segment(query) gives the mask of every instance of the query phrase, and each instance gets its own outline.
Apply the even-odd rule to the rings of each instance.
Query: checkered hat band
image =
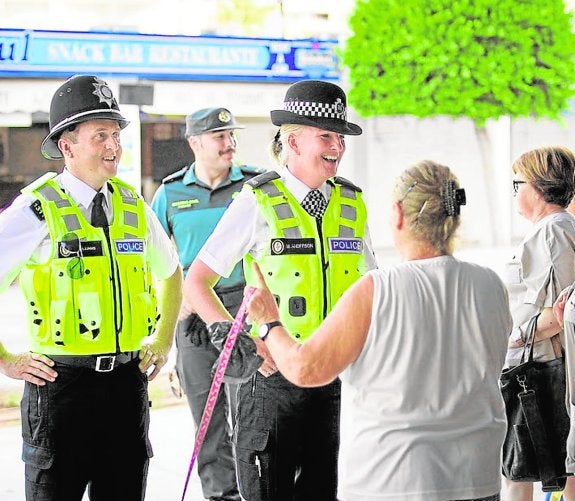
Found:
[[[342,103],[325,103],[301,101],[288,101],[284,103],[284,110],[298,115],[314,117],[333,118],[346,121],[346,110]]]

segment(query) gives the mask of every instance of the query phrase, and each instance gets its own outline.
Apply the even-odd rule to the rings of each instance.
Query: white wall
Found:
[[[429,159],[449,166],[458,177],[467,194],[467,205],[462,208],[462,227],[460,232],[461,246],[493,245],[506,246],[517,243],[525,233],[528,223],[516,213],[511,184],[511,162],[526,150],[545,145],[560,144],[575,150],[575,105],[569,113],[565,113],[563,125],[546,119],[537,121],[524,119],[511,122],[505,119],[488,125],[494,147],[495,171],[492,179],[488,182],[484,179],[479,147],[472,122],[466,119],[454,119],[443,117],[420,119],[408,116],[396,117],[383,117],[358,121],[365,131],[362,136],[348,140],[349,149],[342,170],[342,175],[347,175],[363,188],[368,206],[371,232],[375,247],[384,248],[392,246],[391,237],[387,227],[390,211],[390,196],[394,180],[404,169],[420,160]],[[495,205],[494,222],[489,221],[487,208]],[[492,243],[490,235],[494,229],[496,241]]]

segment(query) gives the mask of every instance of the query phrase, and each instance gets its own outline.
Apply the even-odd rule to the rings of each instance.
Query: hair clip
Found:
[[[455,183],[453,180],[445,181],[443,196],[443,202],[445,210],[448,216],[456,216],[460,214],[460,205],[466,205],[466,196],[464,188],[455,188]]]

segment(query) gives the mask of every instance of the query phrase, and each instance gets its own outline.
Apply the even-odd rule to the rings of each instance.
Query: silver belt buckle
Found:
[[[111,356],[97,356],[95,371],[100,372],[108,372],[113,371],[116,357],[115,355]]]

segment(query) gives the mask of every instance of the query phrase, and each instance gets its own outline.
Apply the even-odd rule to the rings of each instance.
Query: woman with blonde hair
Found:
[[[505,429],[503,402],[498,387],[511,321],[505,287],[496,274],[488,268],[458,260],[452,255],[456,230],[460,224],[460,208],[465,202],[465,193],[449,168],[430,161],[424,161],[406,170],[395,183],[391,224],[395,245],[403,259],[403,263],[384,269],[370,271],[347,290],[313,336],[301,344],[281,325],[277,305],[257,267],[259,285],[248,302],[249,317],[258,325],[273,325],[262,338],[282,374],[295,384],[306,387],[324,385],[340,376],[342,381],[342,418],[338,499],[345,501],[394,501],[499,500],[501,477],[500,451]]]

